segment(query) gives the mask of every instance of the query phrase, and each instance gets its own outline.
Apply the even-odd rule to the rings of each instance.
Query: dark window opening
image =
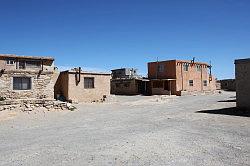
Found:
[[[157,71],[158,69],[158,72],[164,72],[164,65],[163,64],[159,64],[158,67]]]
[[[183,69],[184,71],[188,71],[188,69],[189,65],[187,64],[183,64]]]
[[[84,88],[86,89],[90,89],[94,88],[94,78],[92,77],[84,77]]]
[[[166,90],[170,91],[170,82],[169,81],[165,81],[164,84],[164,90]]]
[[[204,80],[203,82],[203,86],[207,86],[207,80]]]
[[[27,77],[13,77],[13,90],[30,90],[31,88],[31,78]]]
[[[9,59],[7,61],[6,59],[6,64],[9,65],[14,65],[15,64],[15,60]]]
[[[201,70],[201,65],[197,65],[196,68],[196,69],[199,73]]]
[[[25,61],[19,61],[19,69],[25,69],[25,65],[26,67],[25,62]]]
[[[193,80],[189,80],[189,86],[193,86]]]
[[[26,61],[26,67],[29,68],[39,68],[41,66],[41,62],[39,61]]]

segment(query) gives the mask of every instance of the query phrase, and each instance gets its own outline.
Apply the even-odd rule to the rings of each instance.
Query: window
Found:
[[[193,86],[193,80],[189,80],[189,86]]]
[[[31,88],[31,78],[27,77],[13,77],[13,90],[30,90]]]
[[[25,61],[19,61],[19,69],[25,69],[26,66]]]
[[[200,65],[196,65],[196,69],[199,73],[201,70],[201,66]]]
[[[164,65],[163,64],[159,64],[158,67],[158,72],[164,72]]]
[[[153,81],[153,88],[163,88],[163,82],[161,81]]]
[[[204,80],[203,82],[203,86],[207,86],[207,80]]]
[[[6,59],[6,64],[9,65],[14,65],[15,63],[15,61],[13,60],[8,59],[7,61]]]
[[[183,69],[184,71],[188,71],[188,69],[189,65],[186,63],[184,64],[183,65]]]
[[[92,77],[84,77],[84,88],[86,89],[90,89],[94,88],[94,78]]]
[[[41,66],[41,62],[39,61],[26,61],[26,67],[29,68],[39,68]]]

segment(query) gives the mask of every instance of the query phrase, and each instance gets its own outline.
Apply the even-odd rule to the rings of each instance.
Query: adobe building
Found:
[[[131,68],[123,68],[119,69],[111,70],[112,71],[111,88],[111,94],[120,95],[140,95],[138,94],[147,95],[148,93],[148,84],[149,80],[143,78],[137,74],[137,69]]]
[[[235,60],[235,69],[236,87],[236,99],[237,107],[250,110],[250,58],[246,59],[241,59]]]
[[[221,82],[218,80],[216,80],[216,90],[221,90]]]
[[[82,71],[81,68],[76,69],[76,68],[73,70],[69,70],[61,72],[55,85],[55,97],[58,98],[63,98],[67,101],[72,102],[96,102],[105,100],[105,99],[109,94],[110,96],[110,84],[111,74],[105,73],[95,73]]]
[[[56,79],[54,73],[55,73],[54,64],[54,58],[50,57],[26,56],[19,56],[11,54],[0,54],[0,97],[4,100],[27,99],[54,99],[54,80]]]
[[[235,79],[223,79],[225,80],[220,80],[221,88],[222,90],[231,91],[236,91],[236,83]]]
[[[179,95],[190,94],[200,92],[208,92],[216,90],[216,81],[214,77],[209,72],[210,66],[206,63],[196,62],[192,61],[174,60],[170,60],[166,61],[162,61],[152,62],[148,63],[148,78],[150,79],[151,95]]]

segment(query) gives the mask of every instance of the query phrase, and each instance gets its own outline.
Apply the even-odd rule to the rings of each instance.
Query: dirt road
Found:
[[[235,93],[231,92],[224,92],[220,94],[209,95],[205,96],[164,97],[153,96],[118,96],[110,98],[109,102],[97,104],[85,104],[77,105],[78,110],[74,111],[60,112],[36,112],[11,114],[11,118],[5,118],[0,121],[0,165],[112,165],[186,165],[211,165],[215,166],[230,165],[250,165],[250,119],[247,114],[244,114],[234,111],[235,103],[234,101]]]

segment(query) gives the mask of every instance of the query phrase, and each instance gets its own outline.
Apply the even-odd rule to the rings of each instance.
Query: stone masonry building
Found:
[[[250,58],[246,59],[241,59],[235,60],[235,69],[236,87],[236,99],[237,107],[250,110]]]
[[[236,83],[235,79],[222,79],[224,80],[220,80],[221,88],[222,90],[231,91],[236,91]]]
[[[148,88],[148,82],[149,80],[143,78],[137,74],[137,70],[133,68],[122,68],[120,69],[115,69],[110,71],[112,71],[111,88],[111,94],[120,95],[137,95],[141,94],[145,95],[149,93],[147,92]]]
[[[161,95],[170,95],[172,94],[177,95],[181,95],[195,93],[216,91],[216,81],[209,71],[210,67],[207,63],[196,62],[192,61],[174,60],[169,60],[167,61],[162,61],[152,62],[148,63],[148,79],[150,79],[151,94],[154,95],[160,94]]]
[[[54,59],[51,57],[24,56],[19,56],[11,54],[0,54],[0,96],[2,100],[29,99],[54,99],[54,79],[55,81],[54,74]]]
[[[76,69],[76,68],[73,70],[69,70],[61,72],[55,85],[55,94],[56,98],[63,98],[67,101],[72,102],[96,102],[105,100],[105,99],[109,94],[110,96],[110,84],[111,74],[105,73],[100,73],[86,72],[81,70],[81,68]]]

